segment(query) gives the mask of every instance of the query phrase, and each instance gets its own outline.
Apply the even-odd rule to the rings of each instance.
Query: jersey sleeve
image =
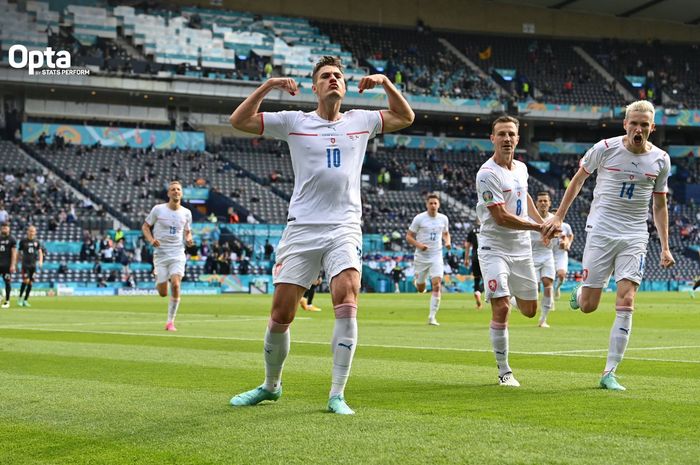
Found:
[[[443,233],[448,232],[449,232],[449,219],[446,215],[444,218],[444,226]]]
[[[145,221],[149,226],[153,226],[155,223],[157,219],[157,207],[153,207],[151,211],[146,218]]]
[[[382,115],[381,111],[367,111],[363,112],[367,115],[367,122],[370,134],[369,137],[371,139],[382,133],[383,133],[384,125],[383,115]]]
[[[299,112],[297,111],[282,111],[278,112],[262,112],[262,128],[261,135],[267,136],[286,141],[290,132],[293,132],[292,128]]]
[[[412,221],[409,227],[409,231],[413,232],[415,234],[417,233],[420,227],[420,223],[419,216],[416,216]]]
[[[654,189],[654,193],[659,194],[668,192],[668,178],[670,174],[671,168],[670,156],[666,153],[664,153],[664,164],[659,173],[655,181]]]
[[[593,173],[597,169],[598,169],[602,161],[603,155],[606,147],[607,147],[605,139],[597,143],[587,151],[583,158],[581,159],[580,166],[582,168],[589,174]]]
[[[184,231],[191,231],[192,229],[192,213],[188,209],[186,217],[186,222],[184,226]]]
[[[500,181],[494,171],[489,169],[482,169],[477,175],[477,190],[479,201],[483,203],[486,207],[489,207],[505,203],[503,192]]]

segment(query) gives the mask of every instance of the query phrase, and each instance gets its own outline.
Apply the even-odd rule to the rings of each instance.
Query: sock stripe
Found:
[[[356,318],[357,314],[357,308],[358,308],[356,304],[346,303],[348,304],[341,304],[334,306],[334,311],[336,319]]]
[[[492,320],[491,322],[490,320],[490,328],[495,329],[505,329],[508,327],[508,323],[506,322],[501,323]]]
[[[627,312],[631,312],[633,311],[633,307],[629,306],[616,306],[616,311]]]
[[[285,324],[279,323],[270,318],[268,324],[268,329],[269,329],[271,333],[285,333],[288,329],[291,323]]]

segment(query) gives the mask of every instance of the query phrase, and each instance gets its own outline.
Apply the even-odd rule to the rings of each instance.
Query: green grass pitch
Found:
[[[613,295],[606,294],[599,310],[590,316],[570,311],[564,295],[549,318],[551,329],[541,329],[517,312],[510,317],[511,364],[522,388],[500,388],[488,337],[489,311],[475,311],[472,295],[443,295],[438,328],[426,325],[430,294],[361,295],[359,315],[359,344],[345,397],[358,414],[348,417],[325,413],[331,370],[330,339],[334,322],[328,294],[316,296],[322,313],[300,312],[292,328],[292,349],[284,370],[284,396],[278,403],[242,408],[228,407],[230,396],[261,384],[263,377],[262,339],[271,300],[269,296],[230,295],[209,297],[183,297],[175,335],[163,331],[167,300],[151,297],[88,298],[33,298],[31,309],[12,308],[0,311],[0,464],[394,464],[685,464],[700,463],[700,301],[680,293],[643,293],[638,296],[630,345],[618,372],[627,392],[610,392],[596,388],[606,355],[613,314]]]

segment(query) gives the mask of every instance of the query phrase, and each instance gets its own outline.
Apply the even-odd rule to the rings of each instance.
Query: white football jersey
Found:
[[[175,210],[170,209],[167,203],[155,205],[144,221],[151,226],[153,235],[160,243],[159,247],[154,248],[154,255],[161,259],[164,258],[178,258],[184,255],[184,231],[191,231],[192,219],[192,215],[190,210],[182,206]]]
[[[539,231],[529,231],[532,251],[533,260],[535,264],[544,262],[548,259],[553,257],[553,251],[555,246],[558,246],[558,241],[551,240],[546,246]],[[553,216],[552,214],[548,212],[543,219]]]
[[[415,257],[415,261],[431,261],[437,257],[442,258],[442,252],[443,244],[442,237],[443,233],[449,231],[449,221],[446,215],[438,212],[435,217],[431,217],[427,211],[419,214],[414,218],[409,228],[416,236],[417,241],[428,246],[428,251],[423,251],[416,248]]]
[[[286,141],[289,146],[294,174],[294,187],[289,207],[288,224],[361,224],[361,171],[368,141],[383,131],[383,118],[380,111],[351,110],[342,114],[338,121],[323,120],[316,112],[289,111],[263,112],[263,135]]]
[[[528,174],[526,164],[513,159],[513,169],[509,170],[500,166],[491,158],[482,165],[477,174],[476,179],[478,197],[477,214],[482,225],[479,240],[479,254],[486,253],[494,253],[503,254],[514,257],[526,257],[531,255],[530,236],[527,231],[511,229],[497,225],[490,212],[488,207],[504,203],[506,211],[527,220],[528,216]]]
[[[668,191],[667,181],[669,176],[671,164],[668,154],[652,144],[651,151],[641,154],[635,154],[627,150],[623,143],[623,135],[614,138],[603,140],[594,145],[584,156],[581,161],[581,166],[588,174],[598,170],[592,205],[587,219],[586,232],[600,234],[610,237],[626,238],[631,237],[648,237],[646,220],[649,212],[649,204],[653,193],[665,195]]]

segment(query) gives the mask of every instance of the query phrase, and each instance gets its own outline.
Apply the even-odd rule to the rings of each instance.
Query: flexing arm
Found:
[[[236,108],[229,118],[231,125],[236,129],[253,134],[262,135],[263,127],[262,114],[258,111],[261,104],[266,95],[272,90],[277,88],[289,92],[293,97],[297,91],[297,84],[295,80],[291,78],[270,78],[262,84]]]
[[[589,174],[582,166],[574,176],[566,190],[559,207],[555,213],[549,218],[544,221],[542,228],[542,235],[545,237],[552,237],[557,231],[561,229],[561,224],[574,200],[576,198],[589,175]]]
[[[389,109],[380,111],[383,118],[383,132],[386,133],[396,131],[407,127],[411,125],[415,119],[415,115],[408,103],[388,77],[382,74],[373,74],[375,75],[365,76],[360,80],[358,85],[360,94],[367,89],[372,89],[378,85],[382,85],[387,96]]]
[[[412,246],[422,251],[426,251],[428,248],[428,246],[417,241],[415,233],[409,230],[407,233],[406,238],[407,243]]]
[[[653,215],[654,221],[661,244],[660,263],[663,268],[668,268],[674,265],[675,261],[670,251],[669,243],[668,224],[668,218],[667,199],[665,194],[655,194],[653,196]]]

